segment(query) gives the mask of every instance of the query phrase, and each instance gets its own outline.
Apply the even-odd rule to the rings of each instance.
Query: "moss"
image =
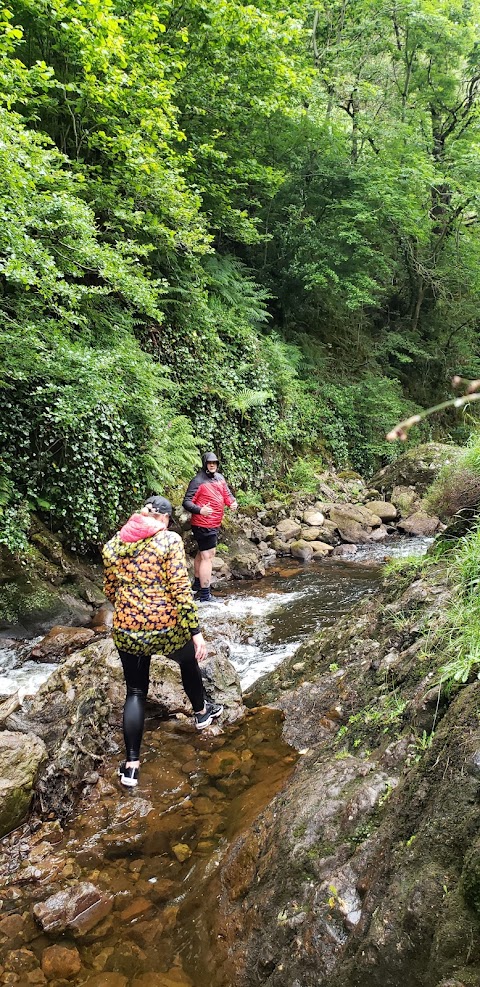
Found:
[[[58,595],[39,583],[26,579],[18,582],[3,584],[0,602],[0,624],[6,625],[20,621],[27,615],[39,614],[58,608]]]
[[[480,916],[480,837],[475,842],[466,855],[462,873],[461,886],[464,897],[469,906],[475,910]]]
[[[31,801],[32,793],[32,788],[19,787],[10,791],[2,800],[0,808],[0,837],[4,836],[10,832],[26,819]]]

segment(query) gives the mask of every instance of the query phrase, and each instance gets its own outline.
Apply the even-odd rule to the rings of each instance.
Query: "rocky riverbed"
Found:
[[[159,658],[154,664],[144,788],[130,800],[117,788],[113,771],[121,744],[119,722],[123,688],[96,572],[77,561],[39,525],[44,559],[51,558],[41,577],[50,580],[55,607],[13,614],[12,593],[5,635],[32,637],[28,658],[58,666],[33,696],[14,692],[0,703],[1,826],[7,834],[0,847],[3,911],[0,920],[0,983],[142,987],[225,987],[232,983],[278,987],[471,987],[480,983],[480,869],[478,680],[445,694],[439,685],[439,657],[430,646],[431,630],[441,624],[452,591],[440,566],[430,567],[422,578],[399,573],[376,594],[319,632],[250,689],[244,705],[237,675],[222,647],[205,668],[207,690],[226,703],[225,721],[200,739],[191,726],[176,668]],[[329,558],[347,554],[361,558],[364,545],[379,545],[395,531],[413,531],[421,513],[421,531],[429,535],[443,526],[420,510],[424,486],[434,471],[431,458],[422,452],[424,477],[415,488],[408,461],[368,486],[357,477],[323,478],[322,497],[298,497],[290,505],[266,504],[264,517],[243,515],[226,529],[217,577],[260,576],[263,563],[289,554],[297,565],[331,565]],[[42,640],[35,639],[47,612],[63,624]],[[17,575],[19,584],[30,579],[28,568]],[[408,501],[394,503],[398,486]]]

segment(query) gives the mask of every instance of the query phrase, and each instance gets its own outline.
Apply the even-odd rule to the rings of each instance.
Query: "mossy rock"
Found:
[[[480,916],[480,837],[473,844],[466,854],[462,873],[461,888],[466,901]]]

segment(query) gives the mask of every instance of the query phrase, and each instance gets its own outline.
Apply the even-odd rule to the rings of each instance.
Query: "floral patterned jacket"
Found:
[[[107,597],[114,605],[113,634],[117,647],[133,653],[167,651],[162,645],[166,638],[172,641],[172,631],[177,628],[179,648],[198,631],[198,611],[193,599],[187,568],[183,543],[179,535],[165,529],[136,541],[123,539],[128,536],[128,526],[137,518],[137,534],[143,530],[138,525],[139,515],[133,515],[129,523],[105,545],[102,552],[105,570],[104,590]]]

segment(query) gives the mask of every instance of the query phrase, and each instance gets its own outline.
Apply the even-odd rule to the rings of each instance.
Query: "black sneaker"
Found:
[[[201,588],[200,581],[198,577],[195,577],[193,582],[192,585],[192,591],[193,593],[197,593],[199,592]]]
[[[126,762],[123,760],[118,769],[118,774],[121,784],[125,787],[135,787],[138,785],[139,775],[139,768],[126,767]]]
[[[224,709],[223,705],[214,703],[206,700],[206,709],[211,715],[212,719],[215,719],[222,715]]]
[[[223,706],[207,702],[206,704],[206,711],[203,713],[195,713],[195,725],[198,730],[201,730],[211,725],[212,721],[219,716],[220,716],[223,711]]]

